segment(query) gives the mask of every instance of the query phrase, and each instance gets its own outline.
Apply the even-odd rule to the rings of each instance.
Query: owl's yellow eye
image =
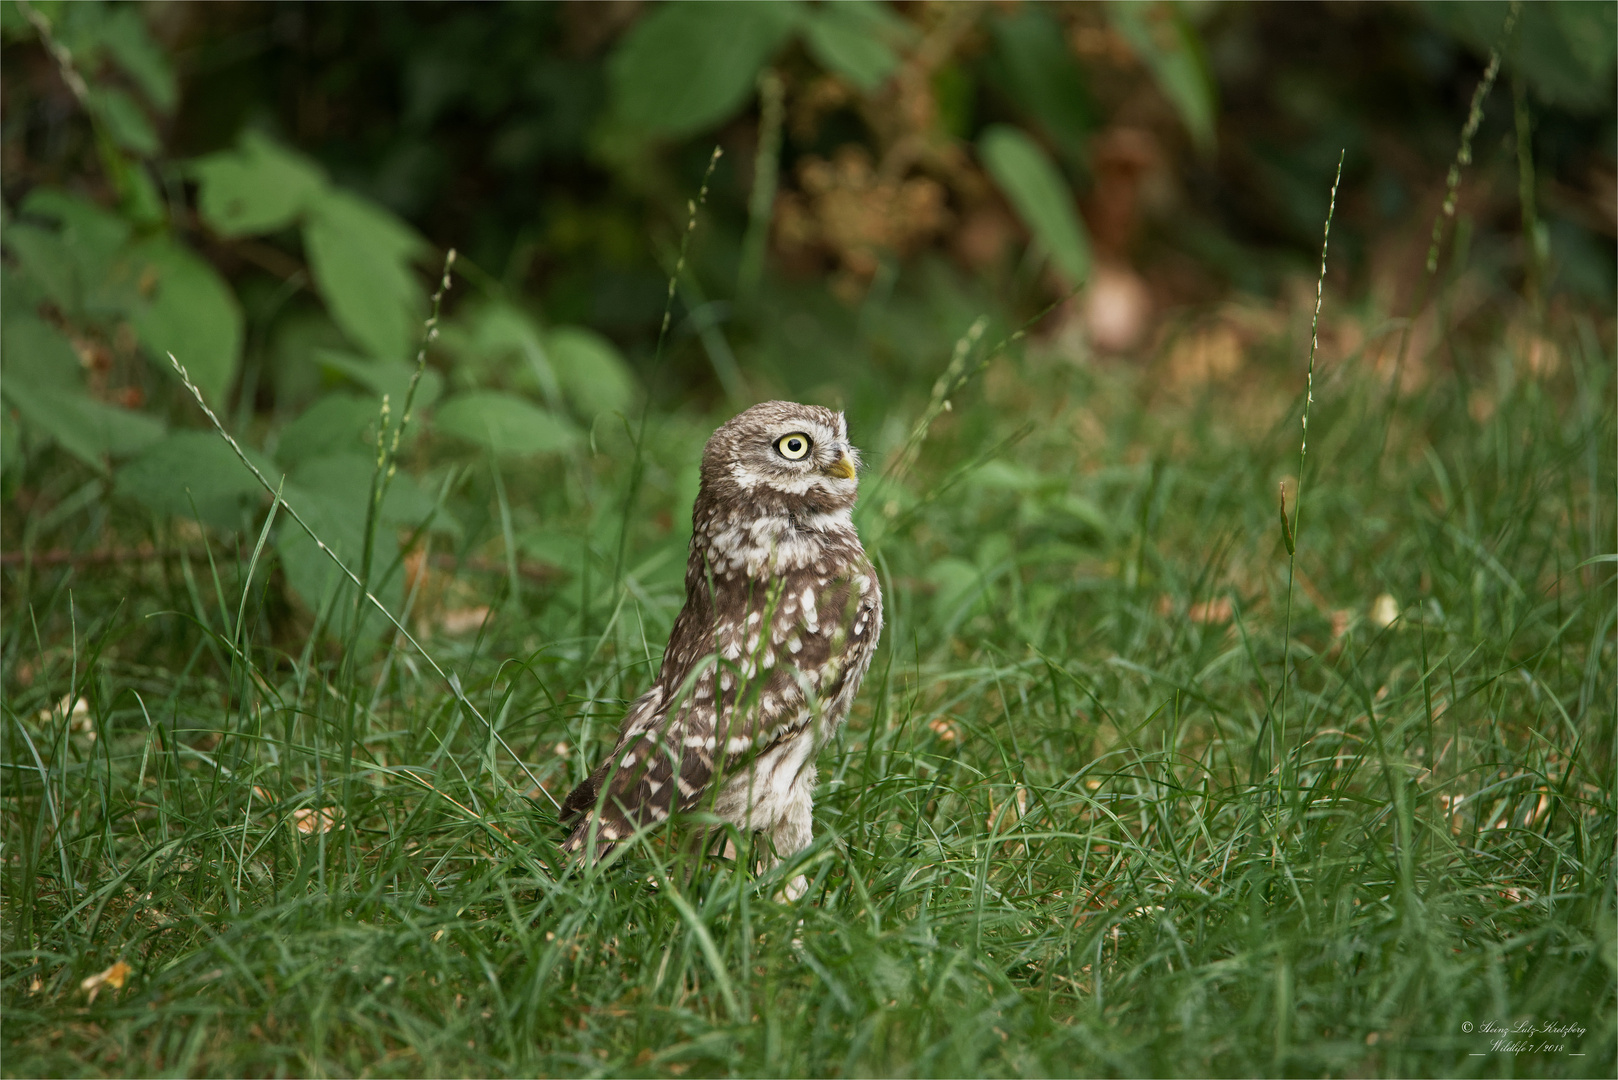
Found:
[[[778,452],[784,457],[790,460],[801,460],[806,456],[812,444],[810,438],[804,433],[790,433],[777,440],[775,446]]]

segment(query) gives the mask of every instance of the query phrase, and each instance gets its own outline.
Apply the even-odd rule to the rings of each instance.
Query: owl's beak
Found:
[[[846,450],[840,454],[838,459],[827,467],[826,471],[829,476],[844,479],[853,479],[856,474],[855,464]]]

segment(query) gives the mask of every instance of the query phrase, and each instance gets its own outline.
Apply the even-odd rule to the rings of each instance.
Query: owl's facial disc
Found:
[[[761,494],[769,492],[807,513],[845,513],[856,497],[859,454],[849,442],[845,416],[829,409],[786,402],[765,402],[742,413],[716,432],[704,453],[704,482],[715,498],[720,498],[720,478],[744,492]]]

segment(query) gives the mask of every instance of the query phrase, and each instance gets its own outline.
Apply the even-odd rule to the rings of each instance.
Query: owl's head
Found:
[[[782,401],[771,401],[752,406],[719,428],[705,446],[702,465],[702,491],[699,497],[724,503],[734,499],[756,506],[760,511],[790,510],[797,513],[832,513],[853,506],[857,487],[858,451],[848,443],[846,420],[842,413],[821,407]]]

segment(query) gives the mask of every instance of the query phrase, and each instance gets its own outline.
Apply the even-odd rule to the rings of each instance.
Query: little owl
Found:
[[[685,585],[686,594],[653,685],[628,709],[615,749],[564,801],[561,818],[573,828],[564,848],[602,855],[638,828],[665,820],[673,812],[705,807],[745,831],[767,832],[780,859],[810,843],[816,755],[844,720],[872,658],[882,628],[882,602],[877,580],[852,524],[858,453],[848,442],[844,415],[824,408],[777,401],[753,406],[718,429],[704,448]],[[807,886],[801,875],[784,890],[795,899]]]

